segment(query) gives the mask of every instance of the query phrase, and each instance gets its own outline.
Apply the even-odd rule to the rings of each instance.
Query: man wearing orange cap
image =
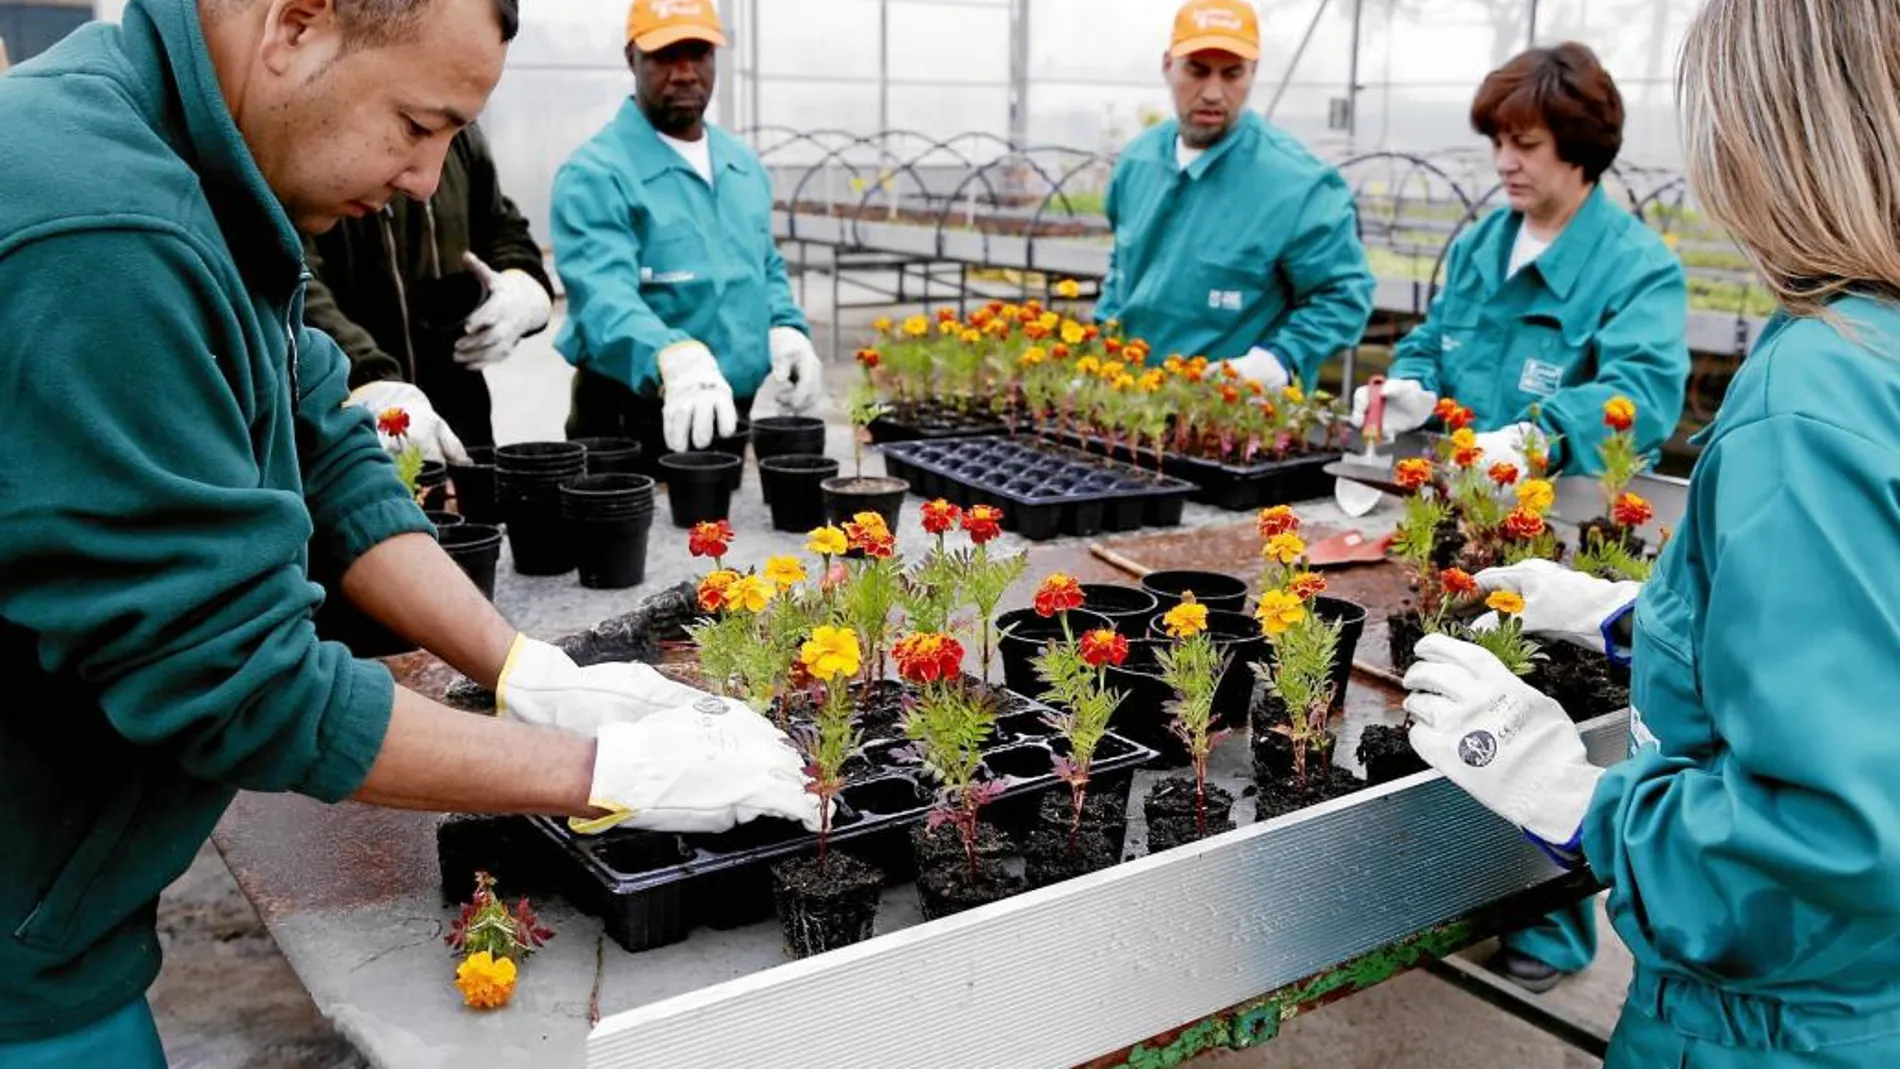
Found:
[[[1114,251],[1096,311],[1097,320],[1120,322],[1126,335],[1149,341],[1155,360],[1173,354],[1221,359],[1239,375],[1276,391],[1296,379],[1311,388],[1325,359],[1358,342],[1371,313],[1374,282],[1357,234],[1353,195],[1341,176],[1287,134],[1245,109],[1260,54],[1259,23],[1252,4],[1234,0],[1190,0],[1179,9],[1163,67],[1178,117],[1146,131],[1122,154],[1110,183],[1106,210],[1114,230]]]
[[[555,345],[578,368],[568,429],[569,437],[614,436],[639,438],[648,465],[663,452],[706,448],[715,437],[730,436],[768,375],[780,385],[780,406],[795,415],[815,408],[822,395],[822,369],[771,233],[772,190],[769,176],[755,155],[736,139],[703,120],[716,78],[716,49],[727,43],[712,0],[635,0],[629,14],[626,54],[637,88],[611,123],[566,161],[554,181],[552,230],[557,266],[569,297],[568,319]]]

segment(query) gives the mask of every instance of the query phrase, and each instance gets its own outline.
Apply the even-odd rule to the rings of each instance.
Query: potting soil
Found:
[[[775,909],[784,935],[786,952],[793,958],[802,958],[871,938],[883,879],[881,872],[846,853],[829,851],[822,866],[816,857],[799,858],[779,863],[772,868]]]
[[[923,915],[926,920],[934,920],[1022,893],[1028,888],[1025,878],[1008,870],[999,861],[980,859],[975,873],[960,852],[955,863],[921,871],[916,882]]]

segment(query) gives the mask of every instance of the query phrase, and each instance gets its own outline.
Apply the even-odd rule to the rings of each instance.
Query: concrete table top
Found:
[[[440,818],[346,803],[330,807],[297,796],[244,794],[232,806],[213,837],[220,852],[321,1011],[377,1066],[398,1069],[579,1066],[594,1011],[607,1015],[784,963],[776,920],[731,931],[697,930],[685,942],[633,956],[604,937],[600,923],[556,898],[535,903],[558,936],[524,965],[515,998],[505,1010],[466,1010],[452,984],[455,960],[443,942],[455,911],[442,903],[434,833]],[[573,577],[529,578],[515,575],[504,548],[495,601],[506,617],[529,634],[551,639],[631,610],[646,595],[702,574],[707,562],[692,559],[662,504],[656,513],[646,583],[633,591],[585,591]],[[1252,578],[1259,561],[1251,516],[1190,503],[1181,529],[1101,536],[1148,566],[1206,566]],[[1024,605],[1040,576],[1059,569],[1089,581],[1132,581],[1088,552],[1088,540],[1067,538],[1032,544],[1007,534],[998,545],[1003,551],[1030,550],[1029,568],[1002,608]],[[775,554],[802,553],[804,535],[772,532],[751,460],[731,518],[738,535],[730,560],[742,569]],[[1365,659],[1384,662],[1383,616],[1397,599],[1390,566],[1359,566],[1336,575],[1341,592],[1373,608],[1361,648]],[[1370,517],[1348,521],[1329,500],[1299,507],[1308,524],[1337,530],[1352,526],[1375,537],[1390,529],[1400,511],[1389,497]],[[437,697],[459,676],[425,653],[391,661],[402,682]],[[1373,720],[1395,722],[1390,691],[1357,679],[1346,734]],[[912,887],[887,889],[877,923],[881,934],[921,921]],[[1216,751],[1215,777],[1239,788],[1250,780],[1245,745],[1230,744]],[[898,541],[907,553],[927,547],[915,496],[906,501]],[[834,428],[828,451],[851,467],[848,428]],[[1137,804],[1129,835],[1132,852],[1146,849]],[[866,450],[865,472],[883,473],[875,450]],[[1251,798],[1236,807],[1236,821],[1251,821]],[[1138,800],[1147,788],[1139,778],[1131,795]],[[1354,744],[1345,737],[1337,750],[1350,755]]]

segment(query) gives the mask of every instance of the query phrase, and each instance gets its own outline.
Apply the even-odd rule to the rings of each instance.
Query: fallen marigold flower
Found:
[[[518,973],[514,960],[505,957],[496,959],[487,951],[480,951],[465,958],[457,967],[455,985],[461,993],[467,1006],[479,1009],[498,1008],[507,1005],[515,989]]]

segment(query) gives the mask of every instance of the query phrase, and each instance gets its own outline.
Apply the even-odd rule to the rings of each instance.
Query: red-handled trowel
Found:
[[[1393,479],[1393,460],[1389,454],[1381,454],[1378,449],[1383,437],[1382,427],[1385,403],[1383,392],[1384,377],[1375,376],[1367,384],[1368,405],[1362,428],[1363,451],[1359,453],[1349,453],[1324,470],[1336,476],[1335,501],[1342,512],[1351,517],[1360,517],[1372,511],[1379,503],[1383,490],[1396,489]]]

